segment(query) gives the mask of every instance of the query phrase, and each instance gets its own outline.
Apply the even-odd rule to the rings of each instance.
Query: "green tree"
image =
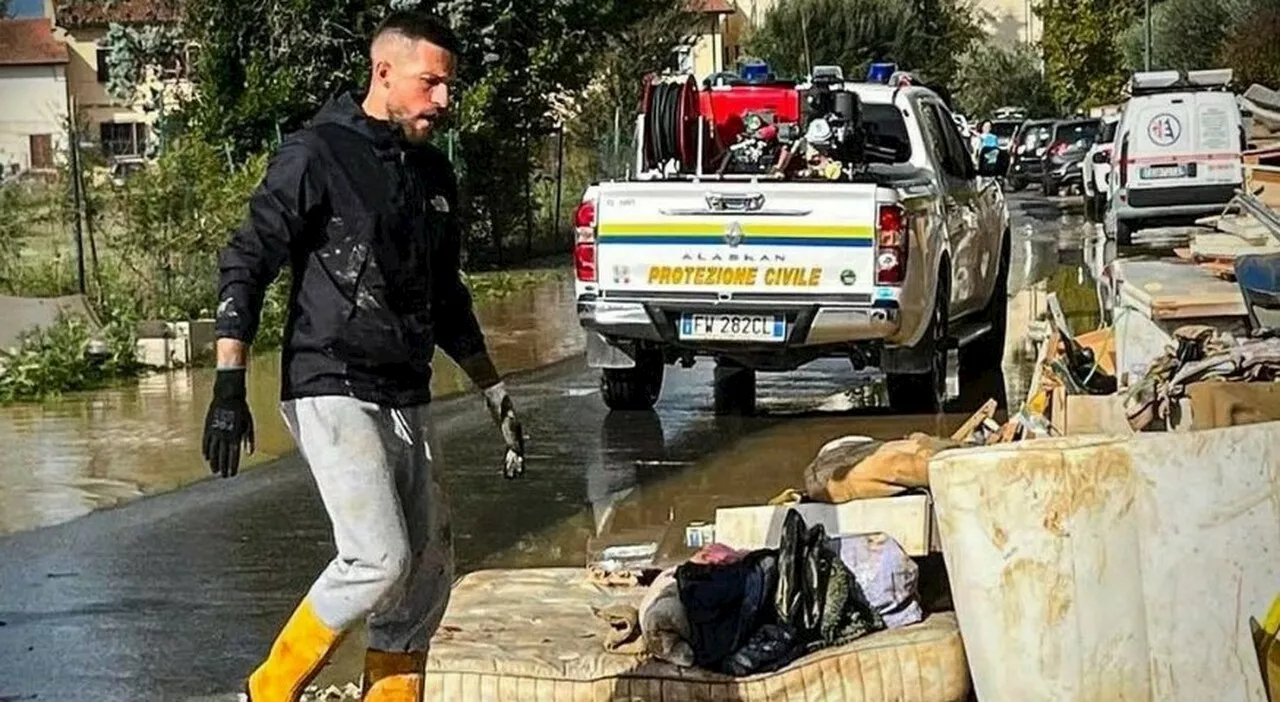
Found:
[[[332,95],[363,83],[368,69],[366,38],[385,12],[385,5],[367,0],[271,0],[259,3],[225,2],[221,0],[191,0],[185,7],[185,31],[201,48],[193,71],[197,94],[186,113],[187,125],[208,142],[227,145],[237,159],[273,145],[278,135],[298,128]]]
[[[1152,70],[1170,69],[1189,70],[1213,68],[1230,24],[1229,0],[1168,0],[1152,6]],[[1126,67],[1131,71],[1144,70],[1145,18],[1138,11],[1134,20],[1122,38]]]
[[[691,36],[699,17],[688,10],[686,0],[666,0],[666,9],[661,9],[650,21],[638,22],[611,39],[594,66],[595,79],[569,107],[574,116],[566,125],[568,140],[576,147],[575,151],[587,156],[589,162],[579,165],[587,170],[586,179],[593,180],[605,177],[620,177],[633,158],[632,132],[646,74],[658,71],[669,61],[673,51]]]
[[[960,59],[955,94],[961,110],[973,119],[981,119],[993,113],[995,109],[1004,106],[1023,106],[1032,118],[1056,115],[1058,111],[1048,86],[1039,69],[1039,57],[1033,45],[1021,44],[1007,48],[990,41],[983,41]]]
[[[197,138],[178,139],[149,167],[133,175],[115,195],[115,204],[122,226],[109,230],[107,243],[119,261],[131,271],[133,280],[158,280],[160,285],[132,291],[132,306],[137,313],[168,318],[186,318],[208,312],[213,306],[215,293],[209,281],[213,279],[217,252],[243,216],[244,205],[265,170],[266,159],[262,156],[251,158],[244,165],[229,169],[225,159],[212,145]]]
[[[959,73],[962,57],[987,37],[983,25],[988,18],[985,12],[979,11],[971,0],[913,0],[914,8],[925,35],[936,49],[927,66],[921,66],[928,77],[948,86],[954,85]]]
[[[863,75],[871,62],[894,61],[903,69],[919,73],[927,80],[949,83],[958,71],[958,60],[981,34],[978,17],[969,2],[962,0],[917,0],[907,3],[896,0],[794,0],[773,6],[749,41],[748,51],[769,61],[781,75],[801,76],[807,73],[806,46],[813,65],[839,65],[851,76]]]
[[[1043,23],[1042,43],[1047,79],[1056,102],[1069,110],[1082,109],[1118,100],[1128,76],[1118,38],[1131,24],[1135,16],[1136,0],[1043,0],[1035,9]]]
[[[1227,32],[1219,55],[1221,63],[1233,69],[1236,84],[1244,88],[1256,83],[1275,89],[1280,89],[1280,0],[1254,0],[1249,7],[1240,8],[1240,13]]]
[[[911,5],[893,0],[794,0],[774,5],[748,41],[749,52],[766,60],[782,76],[804,76],[813,65],[838,65],[852,75],[864,74],[869,64],[876,61],[896,61],[904,68],[917,68],[920,61],[927,57],[929,47],[920,22]]]

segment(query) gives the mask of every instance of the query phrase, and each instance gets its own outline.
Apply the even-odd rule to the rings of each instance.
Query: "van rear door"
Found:
[[[1188,93],[1156,97],[1143,101],[1133,122],[1130,135],[1132,147],[1125,165],[1131,202],[1139,207],[1144,199],[1142,191],[1193,188],[1217,190],[1238,185],[1242,180],[1240,141],[1240,116],[1232,95],[1225,93]],[[1149,204],[1194,204],[1184,200]]]

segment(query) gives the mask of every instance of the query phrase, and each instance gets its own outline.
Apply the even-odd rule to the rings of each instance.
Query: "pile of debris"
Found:
[[[1131,427],[1136,431],[1145,431],[1163,421],[1166,426],[1172,422],[1174,410],[1189,384],[1210,381],[1239,382],[1274,382],[1280,379],[1280,338],[1273,336],[1252,337],[1241,339],[1207,326],[1189,325],[1175,330],[1176,347],[1169,349],[1149,367],[1145,376],[1130,388],[1125,397],[1125,411]]]
[[[1213,228],[1212,232],[1198,233],[1193,236],[1188,247],[1175,249],[1174,253],[1181,259],[1195,262],[1202,268],[1225,280],[1236,280],[1235,262],[1238,257],[1246,255],[1280,253],[1280,215],[1255,195],[1241,190],[1228,205],[1224,214],[1197,220],[1198,225]]]

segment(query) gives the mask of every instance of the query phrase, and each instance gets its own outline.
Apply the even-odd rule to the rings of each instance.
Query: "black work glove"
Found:
[[[523,428],[516,414],[513,402],[507,392],[504,383],[500,382],[484,391],[485,402],[496,424],[500,429],[507,448],[503,470],[503,475],[508,479],[517,478],[524,473],[525,452]]]
[[[246,370],[242,369],[217,369],[212,399],[206,416],[203,439],[203,456],[210,466],[212,473],[227,478],[238,474],[242,443],[251,455],[254,449],[254,431],[252,418],[246,397]]]

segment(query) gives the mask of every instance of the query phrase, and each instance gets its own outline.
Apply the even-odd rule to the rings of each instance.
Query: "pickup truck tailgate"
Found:
[[[597,202],[597,264],[599,289],[607,297],[647,296],[656,299],[700,298],[711,294],[721,300],[810,299],[819,297],[834,302],[870,302],[874,293],[876,200],[877,188],[872,184],[828,183],[769,183],[767,188],[745,184],[674,182],[632,183],[601,184]]]

